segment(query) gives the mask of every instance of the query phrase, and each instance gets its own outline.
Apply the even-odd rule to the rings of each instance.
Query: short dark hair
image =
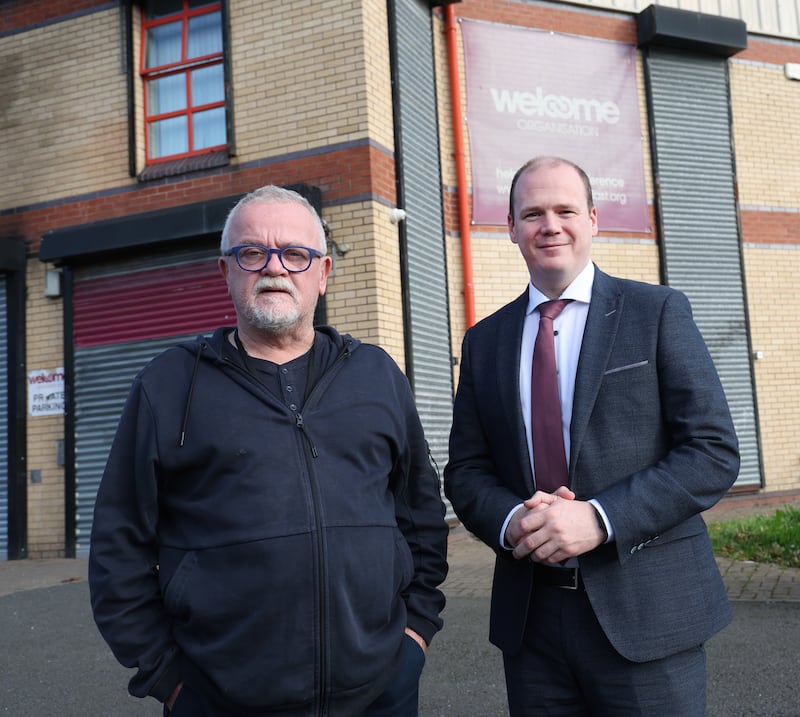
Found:
[[[509,198],[509,214],[513,221],[514,215],[514,194],[517,183],[520,177],[525,173],[529,171],[538,169],[543,166],[555,167],[561,165],[566,165],[572,167],[578,174],[585,187],[587,206],[590,212],[594,206],[591,183],[587,174],[580,166],[566,159],[555,156],[539,156],[529,160],[518,169],[514,176],[510,187]]]

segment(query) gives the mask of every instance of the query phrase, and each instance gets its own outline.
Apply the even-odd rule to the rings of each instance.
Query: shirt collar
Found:
[[[562,293],[559,298],[562,299],[567,299],[588,304],[590,303],[592,289],[595,272],[595,268],[594,263],[590,261],[567,288]],[[529,299],[526,314],[532,313],[540,304],[549,300],[549,298],[541,292],[531,283],[529,283]]]

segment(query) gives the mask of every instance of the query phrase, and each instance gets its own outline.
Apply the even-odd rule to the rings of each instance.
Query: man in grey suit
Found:
[[[685,717],[704,714],[706,687],[704,642],[732,619],[730,609],[701,514],[721,498],[737,478],[739,464],[737,441],[722,387],[685,295],[669,288],[614,278],[600,271],[590,260],[591,243],[599,228],[589,180],[579,167],[561,158],[540,157],[527,162],[515,175],[510,191],[509,233],[528,265],[531,283],[522,296],[468,330],[464,338],[445,483],[446,493],[464,526],[496,551],[489,638],[503,653],[511,717],[538,715],[587,715]],[[541,490],[551,476],[534,476],[534,456],[553,447],[531,440],[531,414],[550,418],[560,407],[544,406],[531,388],[531,364],[542,302],[557,299],[570,300],[554,322],[562,435],[565,441],[566,486]]]

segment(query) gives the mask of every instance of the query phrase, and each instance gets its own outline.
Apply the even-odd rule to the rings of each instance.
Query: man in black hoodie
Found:
[[[418,683],[427,646],[442,624],[443,595],[438,587],[446,576],[447,527],[437,479],[407,379],[382,349],[313,323],[315,305],[325,289],[331,266],[323,225],[310,203],[294,192],[269,185],[246,196],[233,209],[223,229],[219,265],[235,307],[238,325],[165,351],[136,376],[122,415],[96,500],[89,569],[92,604],[96,623],[120,663],[137,670],[128,687],[132,695],[160,699],[171,717],[266,715],[273,717],[412,717],[417,715]]]

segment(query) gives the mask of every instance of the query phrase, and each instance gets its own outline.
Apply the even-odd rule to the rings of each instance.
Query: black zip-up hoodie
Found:
[[[97,625],[120,663],[138,670],[128,685],[132,695],[165,700],[181,680],[232,713],[291,717],[358,714],[386,687],[408,626],[429,641],[440,628],[444,596],[437,588],[445,578],[447,530],[439,486],[407,379],[384,350],[318,327],[314,355],[323,357],[301,411],[293,410],[252,376],[240,358],[224,349],[230,328],[168,350],[148,364],[135,379],[122,415],[96,500],[89,567],[92,605]]]

